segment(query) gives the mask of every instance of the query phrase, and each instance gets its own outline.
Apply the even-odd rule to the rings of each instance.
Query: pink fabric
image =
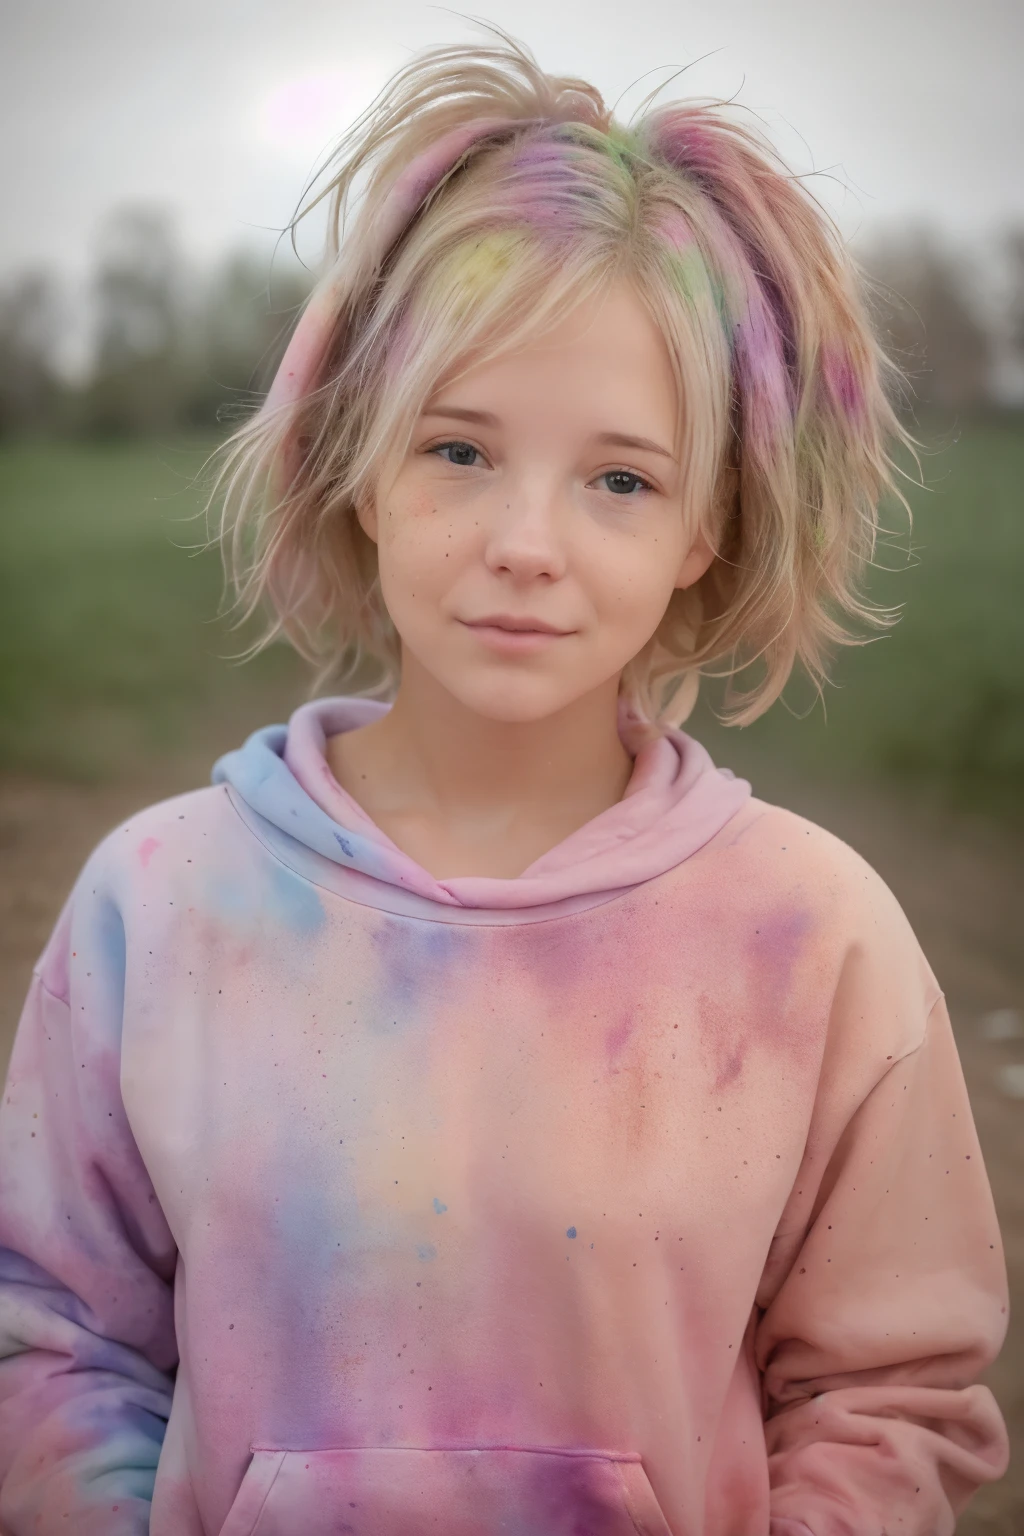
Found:
[[[749,797],[750,784],[714,766],[704,747],[681,731],[672,729],[656,740],[639,744],[628,708],[619,701],[619,737],[634,757],[634,770],[622,799],[548,851],[514,879],[467,876],[438,881],[395,845],[334,778],[324,754],[328,736],[371,722],[389,709],[386,703],[354,698],[317,699],[297,709],[290,719],[283,760],[303,789],[332,820],[361,834],[384,852],[391,879],[427,898],[471,907],[508,908],[545,905],[579,893],[620,889],[663,873],[688,857],[715,835]]]
[[[737,789],[687,737],[639,751],[628,795],[513,881],[437,883],[366,824],[324,774],[318,736],[366,716],[365,703],[322,700],[219,762],[213,785],[143,809],[109,833],[86,861],[32,975],[0,1104],[0,1528],[5,1536],[511,1536],[950,1536],[974,1489],[1005,1474],[1010,1444],[994,1395],[979,1380],[1007,1333],[1008,1286],[999,1228],[942,989],[891,892],[851,849],[803,819]],[[325,805],[313,801],[281,756],[286,753]]]

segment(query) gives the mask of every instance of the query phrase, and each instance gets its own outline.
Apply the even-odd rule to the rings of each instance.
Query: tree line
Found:
[[[215,428],[265,390],[313,278],[294,259],[270,263],[250,250],[240,249],[205,270],[188,260],[178,241],[172,215],[160,206],[130,205],[115,210],[104,220],[84,298],[90,334],[85,372],[71,379],[61,361],[62,330],[74,316],[64,286],[54,272],[33,268],[0,281],[0,436],[36,431],[91,436],[145,435],[194,428]]]
[[[37,431],[103,436],[143,434],[221,426],[264,392],[312,279],[298,263],[271,265],[251,251],[239,250],[203,272],[187,261],[177,241],[172,214],[160,207],[133,205],[114,210],[103,224],[87,292],[92,334],[85,376],[70,380],[60,365],[62,330],[69,320],[66,298],[56,274],[42,269],[23,270],[0,282],[0,436]],[[931,228],[880,235],[855,252],[868,276],[877,334],[909,379],[903,407],[910,414],[974,415],[1024,404],[1024,228],[1006,230],[985,253],[962,254]],[[982,255],[1001,279],[982,281]]]

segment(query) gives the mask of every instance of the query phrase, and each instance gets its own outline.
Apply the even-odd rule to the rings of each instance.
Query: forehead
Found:
[[[534,327],[526,341],[506,345],[481,341],[445,373],[424,400],[424,412],[451,405],[491,415],[500,414],[499,404],[533,414],[554,411],[561,417],[610,409],[674,420],[676,405],[675,377],[666,340],[632,284],[621,280],[582,300],[551,323]]]

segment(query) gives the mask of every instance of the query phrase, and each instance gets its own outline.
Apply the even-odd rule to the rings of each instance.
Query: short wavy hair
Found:
[[[880,501],[890,492],[902,503],[894,451],[913,444],[893,404],[903,379],[873,334],[865,280],[829,217],[757,131],[731,120],[726,103],[664,103],[628,126],[616,121],[593,85],[544,73],[527,49],[496,27],[501,45],[433,47],[414,55],[340,142],[329,184],[296,218],[330,198],[326,258],[371,244],[374,210],[409,161],[454,127],[484,115],[511,118],[511,127],[485,134],[438,183],[362,290],[351,293],[313,389],[286,412],[263,412],[239,426],[214,454],[218,467],[206,510],[221,503],[219,539],[243,622],[261,608],[268,621],[250,653],[283,636],[317,669],[312,692],[331,679],[373,674],[358,692],[392,698],[400,676],[400,641],[382,599],[375,545],[361,529],[355,511],[403,461],[417,419],[430,394],[468,368],[526,344],[617,278],[628,278],[665,339],[679,395],[676,449],[685,467],[682,517],[717,550],[710,568],[694,586],[674,592],[654,635],[622,673],[619,689],[653,730],[680,724],[692,710],[702,672],[729,678],[722,719],[746,725],[776,700],[798,661],[821,689],[831,644],[857,642],[850,619],[886,625],[894,615],[870,602],[858,586],[875,549]],[[287,430],[299,434],[301,465],[283,486],[273,472]],[[358,219],[348,228],[347,207],[355,177],[370,172]],[[758,678],[742,691],[736,675],[757,662]]]

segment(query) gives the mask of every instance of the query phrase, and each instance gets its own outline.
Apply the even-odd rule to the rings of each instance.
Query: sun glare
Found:
[[[277,146],[315,151],[340,134],[368,103],[379,84],[377,80],[378,71],[364,65],[305,74],[281,83],[264,100],[260,113],[261,128],[267,140]]]

